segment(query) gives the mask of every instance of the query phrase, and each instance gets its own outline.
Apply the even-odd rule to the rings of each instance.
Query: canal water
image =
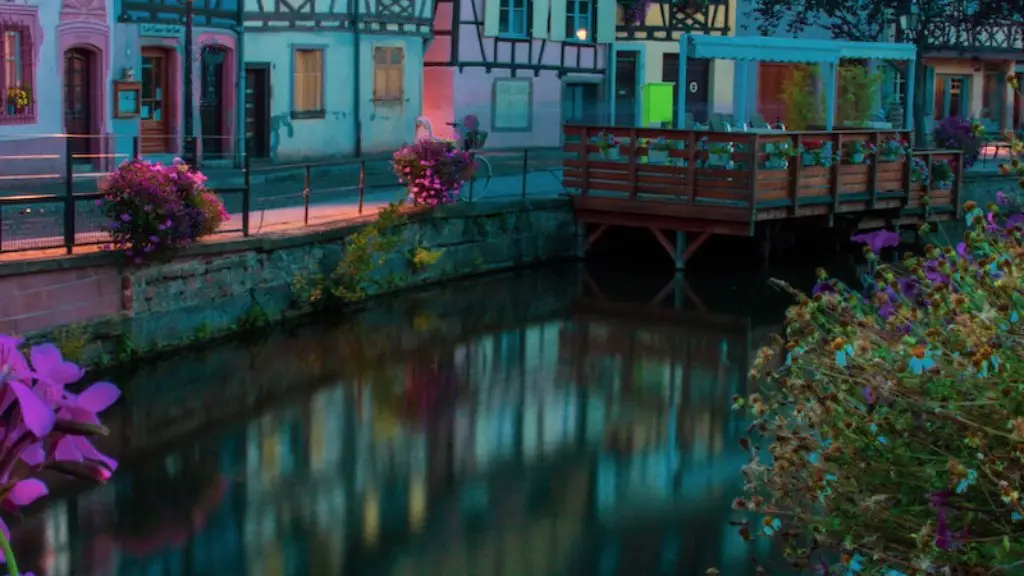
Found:
[[[54,484],[52,499],[14,527],[14,544],[22,567],[42,576],[313,575],[531,576],[698,575],[715,565],[725,576],[751,575],[750,550],[737,535],[730,503],[740,493],[739,470],[746,458],[736,443],[746,424],[730,411],[731,396],[747,392],[746,372],[755,352],[779,327],[788,299],[749,271],[716,272],[685,284],[666,276],[574,264],[466,281],[376,302],[365,310],[321,324],[296,326],[160,361],[117,377],[126,398],[104,418],[113,432],[104,448],[123,462],[109,485],[87,488]],[[808,281],[810,269],[776,272]]]

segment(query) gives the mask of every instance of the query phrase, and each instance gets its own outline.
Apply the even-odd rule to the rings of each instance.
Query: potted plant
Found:
[[[708,145],[708,167],[713,167],[729,169],[736,167],[731,155],[735,152],[735,145],[731,142],[716,142]]]
[[[837,115],[840,125],[853,127],[864,128],[872,124],[871,119],[875,109],[875,97],[883,80],[883,75],[879,73],[872,73],[865,66],[858,64],[847,64],[839,67],[839,77],[837,101]]]
[[[27,109],[30,104],[30,94],[26,88],[18,87],[11,87],[7,89],[7,111],[8,115],[14,115],[22,113]]]
[[[934,134],[936,146],[943,149],[958,150],[963,151],[963,165],[965,169],[970,168],[979,157],[985,133],[984,126],[979,122],[959,117],[947,117],[935,129]]]
[[[620,149],[619,151],[620,142],[615,135],[604,131],[602,131],[592,138],[591,143],[597,146],[602,157],[611,160],[617,160],[620,156]]]
[[[954,176],[954,172],[952,162],[948,160],[937,160],[932,163],[931,175],[932,187],[938,189],[948,189],[952,188]]]
[[[765,152],[767,156],[764,167],[767,169],[786,169],[789,165],[789,159],[796,156],[797,152],[792,142],[788,141],[773,143],[765,143]]]
[[[870,142],[858,140],[845,143],[845,157],[848,163],[857,165],[865,163],[876,151],[876,147]]]
[[[909,142],[896,136],[884,138],[878,150],[878,156],[880,161],[889,162],[897,161],[905,156],[910,149]]]
[[[835,161],[835,155],[832,142],[822,141],[807,141],[802,144],[799,151],[800,152],[803,166],[808,167],[818,166],[825,167],[832,167]]]
[[[910,168],[911,172],[911,178],[912,182],[919,183],[926,186],[930,181],[930,174],[926,163],[921,157],[916,157],[912,159]]]
[[[663,136],[658,138],[650,139],[646,141],[648,163],[653,164],[669,164],[669,153],[670,147],[668,142]]]

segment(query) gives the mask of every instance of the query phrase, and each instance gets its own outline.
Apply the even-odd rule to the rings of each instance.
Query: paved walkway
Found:
[[[358,191],[345,187],[311,194],[308,217],[299,192],[296,198],[283,193],[255,204],[250,211],[250,234],[281,233],[300,229],[304,226],[349,221],[371,216],[390,203],[405,199],[405,188],[390,186],[371,188],[364,197],[361,214],[358,205]],[[0,253],[0,262],[34,258],[59,256],[64,254],[62,231],[62,205],[26,213],[4,213],[0,226],[0,249],[23,251]],[[561,170],[543,170],[525,174],[525,180],[522,174],[493,177],[485,194],[474,184],[474,203],[523,197],[535,198],[555,197],[563,193]],[[82,203],[76,221],[78,243],[103,242],[106,238],[103,226],[105,221],[92,203]],[[229,231],[216,237],[236,237],[240,235],[241,213],[240,209],[229,209],[232,219],[225,225]],[[96,247],[83,246],[75,249],[75,253],[95,251]]]

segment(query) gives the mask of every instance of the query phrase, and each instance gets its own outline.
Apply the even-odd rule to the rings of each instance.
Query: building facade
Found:
[[[430,34],[433,0],[333,0],[326,2],[287,0],[245,0],[245,123],[250,155],[285,162],[333,156],[346,156],[390,151],[413,139],[422,101],[422,70],[424,45]]]
[[[186,115],[191,114],[198,158],[202,165],[237,162],[243,149],[240,85],[241,16],[239,0],[192,0],[193,17],[191,102],[193,108],[189,111],[185,96],[186,20],[186,0],[151,2],[140,0],[113,0],[118,21],[114,26],[111,63],[113,79],[112,130],[117,151],[121,155],[129,154],[135,149],[148,157],[163,160],[183,155],[186,132]]]
[[[608,47],[614,40],[615,0],[439,0],[434,19],[434,37],[427,51],[422,83],[430,89],[424,94],[423,111],[437,134],[449,137],[454,135],[446,123],[460,121],[467,115],[475,115],[489,134],[486,146],[496,148],[555,146],[561,143],[561,126],[563,122],[600,123],[609,120],[605,103],[609,95],[606,77]]]
[[[674,102],[678,102],[679,41],[682,34],[734,35],[736,27],[736,0],[708,0],[689,2],[677,2],[673,0],[638,1],[620,3],[616,13],[616,39],[613,50],[614,64],[610,82],[614,88],[609,103],[616,126],[637,126],[641,124],[641,98],[644,85],[655,83],[673,83]],[[687,88],[684,114],[689,114],[695,122],[707,123],[711,113],[731,113],[733,104],[734,68],[730,61],[688,59],[686,72]],[[680,111],[673,108],[673,115],[677,117]]]

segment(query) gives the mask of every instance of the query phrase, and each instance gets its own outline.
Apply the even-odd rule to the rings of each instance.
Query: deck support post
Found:
[[[674,300],[674,307],[678,310],[682,310],[686,292],[685,287],[685,279],[681,270],[677,270],[673,277]]]
[[[685,267],[685,262],[684,253],[686,249],[687,240],[686,233],[682,231],[676,231],[675,251],[674,256],[675,269],[677,272],[677,276]]]

